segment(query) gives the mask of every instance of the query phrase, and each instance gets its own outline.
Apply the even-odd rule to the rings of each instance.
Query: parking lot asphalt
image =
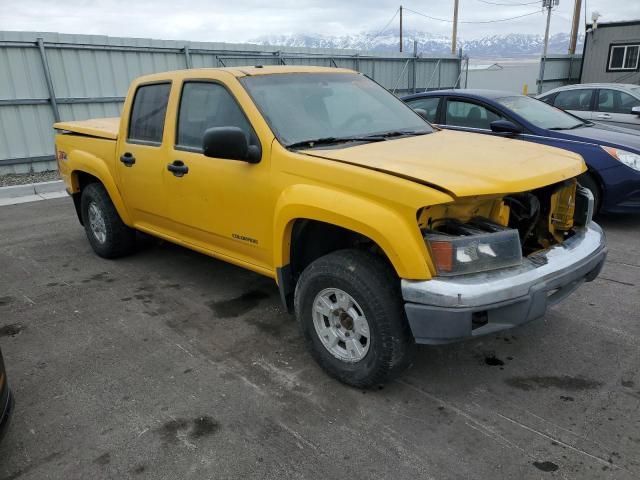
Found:
[[[0,208],[0,343],[16,400],[15,417],[0,449],[0,479],[158,478],[163,479],[288,478],[474,479],[607,478],[640,478],[640,217],[605,218],[601,222],[607,232],[610,251],[603,273],[539,320],[510,332],[448,346],[420,347],[414,364],[403,377],[380,390],[362,392],[329,379],[305,352],[294,318],[282,311],[274,281],[167,243],[147,242],[136,255],[112,262],[93,255],[68,198]]]

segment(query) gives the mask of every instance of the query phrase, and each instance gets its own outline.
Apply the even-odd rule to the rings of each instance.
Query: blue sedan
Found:
[[[532,98],[507,92],[487,90],[442,90],[411,95],[402,99],[432,123],[444,128],[502,136],[558,147],[581,154],[589,170],[579,178],[581,184],[593,192],[597,211],[604,213],[619,213],[640,212],[640,136],[638,131],[586,121]]]

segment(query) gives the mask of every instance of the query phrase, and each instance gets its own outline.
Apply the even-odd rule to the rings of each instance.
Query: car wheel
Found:
[[[105,258],[116,258],[132,253],[135,248],[135,231],[123,223],[104,186],[98,183],[91,183],[83,189],[81,197],[81,213],[86,234],[89,242],[96,254]]]
[[[581,186],[590,190],[594,198],[594,216],[598,213],[601,205],[601,191],[597,181],[596,181],[592,175],[588,173],[584,173],[578,177],[578,181]]]
[[[399,280],[391,266],[383,259],[371,253],[355,250],[340,250],[317,259],[304,270],[296,286],[294,303],[297,318],[308,348],[319,365],[332,376],[349,385],[364,388],[384,384],[398,375],[410,364],[414,342],[404,312]]]

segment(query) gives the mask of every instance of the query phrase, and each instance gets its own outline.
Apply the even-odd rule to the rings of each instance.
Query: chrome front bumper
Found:
[[[416,342],[430,344],[447,343],[511,328],[543,316],[548,306],[560,301],[570,294],[584,281],[591,281],[599,274],[607,254],[605,235],[596,223],[592,222],[563,243],[527,257],[520,266],[496,271],[423,281],[402,280],[402,292],[405,303],[405,310]]]

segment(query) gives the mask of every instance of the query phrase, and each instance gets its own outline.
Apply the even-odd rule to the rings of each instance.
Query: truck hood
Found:
[[[586,170],[583,159],[575,153],[547,146],[479,134],[442,130],[430,134],[401,138],[337,148],[308,149],[300,152],[309,155],[356,165],[401,177],[432,186],[458,197],[491,194],[513,193],[531,190],[575,177]]]

